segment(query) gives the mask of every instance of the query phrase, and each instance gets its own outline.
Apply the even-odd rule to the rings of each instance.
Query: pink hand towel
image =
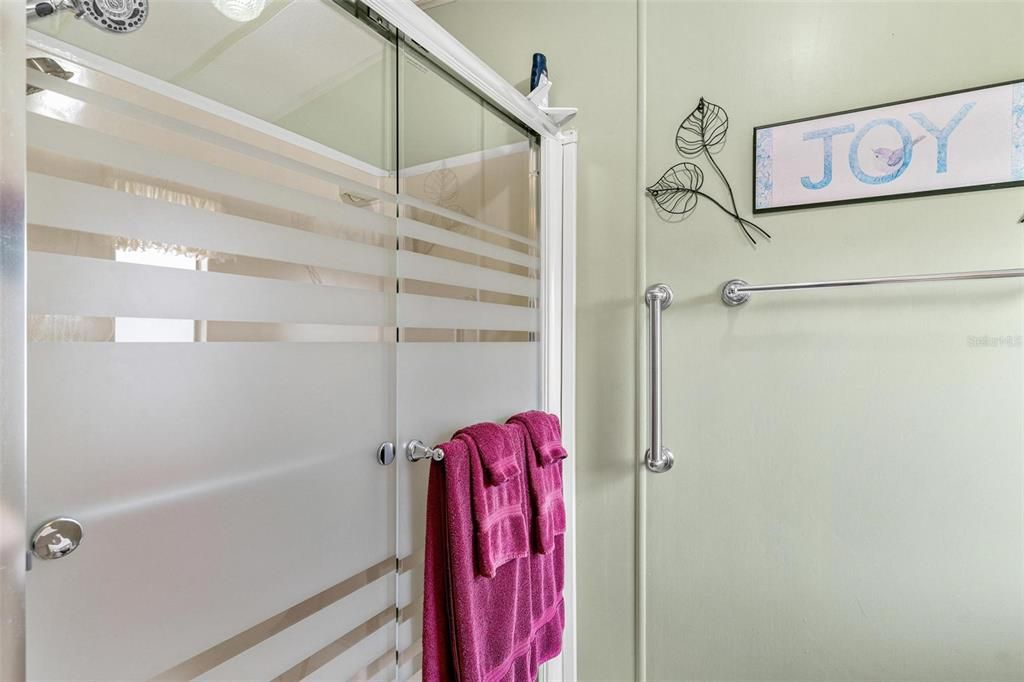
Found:
[[[483,465],[485,480],[488,485],[497,485],[521,475],[521,453],[515,436],[503,425],[485,422],[460,429],[454,436],[467,435],[476,443]]]
[[[463,443],[468,454],[469,464],[469,488],[478,572],[485,577],[494,577],[499,567],[511,560],[528,556],[530,552],[530,535],[528,525],[528,506],[525,479],[519,474],[499,485],[486,485],[483,453],[468,429],[459,432],[454,439]],[[507,440],[519,449],[513,451],[522,452],[522,445],[515,432],[510,432]]]
[[[465,441],[470,454],[471,468],[471,497],[479,573],[492,578],[497,569],[509,560],[526,556],[530,553],[529,508],[522,468],[526,464],[521,437],[508,426],[492,423],[480,423],[458,430],[453,439]]]
[[[561,439],[561,429],[558,417],[552,414],[534,410],[517,414],[509,419],[508,423],[521,423],[529,434],[538,458],[539,466],[547,466],[568,456],[562,444]]]
[[[557,416],[537,411],[530,411],[513,416],[509,421],[510,425],[519,427],[527,452],[526,462],[528,485],[532,511],[531,531],[536,550],[544,555],[556,549],[556,537],[564,535],[566,526],[561,459],[567,456],[560,439],[560,425]],[[538,454],[542,449],[556,458],[546,465],[541,465],[542,457]]]
[[[533,682],[541,664],[560,653],[564,618],[564,562],[561,537],[556,539],[556,551],[548,555],[532,555],[507,562],[492,579],[480,576],[475,569],[471,496],[472,459],[467,440],[460,438],[440,446],[446,454],[444,461],[431,463],[427,504],[424,579],[423,681],[428,682]]]

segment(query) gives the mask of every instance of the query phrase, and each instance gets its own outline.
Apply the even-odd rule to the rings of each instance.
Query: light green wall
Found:
[[[1024,358],[1021,347],[971,348],[969,336],[1023,334],[1023,288],[1012,281],[760,295],[743,309],[725,309],[718,300],[718,286],[735,276],[759,283],[1010,267],[1024,265],[1023,188],[774,213],[757,220],[776,238],[753,251],[725,215],[706,203],[679,225],[662,222],[649,207],[646,218],[648,279],[671,283],[677,300],[665,315],[667,443],[678,454],[674,471],[648,480],[648,675],[650,679],[783,680],[1024,680],[1024,509],[1021,491],[1024,448]],[[681,160],[673,145],[676,127],[702,95],[726,107],[731,119],[730,140],[718,159],[732,180],[742,212],[751,212],[752,126],[1024,77],[1024,3],[650,2],[647,7],[647,181]],[[725,194],[706,162],[708,190],[721,199]]]
[[[578,257],[581,268],[578,281],[578,367],[577,490],[579,659],[581,680],[625,680],[633,678],[634,596],[634,492],[635,480],[634,405],[634,329],[636,216],[636,77],[635,6],[627,2],[552,2],[459,0],[431,11],[431,16],[511,82],[527,89],[533,51],[546,53],[554,86],[552,104],[581,107],[575,124],[580,133],[579,217]]]
[[[643,180],[649,184],[680,158],[672,145],[677,125],[702,95],[725,106],[732,120],[729,142],[718,158],[734,185],[741,212],[751,213],[752,126],[1005,80],[1024,76],[1024,2],[609,2],[460,0],[432,11],[434,18],[515,84],[527,78],[531,52],[546,52],[555,85],[554,104],[580,106],[578,421],[578,595],[580,680],[634,678],[636,354],[635,313],[644,283],[668,281],[677,298],[665,317],[666,443],[677,453],[676,467],[663,477],[642,474],[646,487],[646,658],[642,663],[649,679],[749,680],[1024,679],[1024,493],[1024,364],[1021,347],[972,348],[970,336],[1024,334],[1022,287],[1008,282],[760,296],[746,308],[728,311],[718,301],[718,286],[734,276],[762,282],[1020,266],[1024,260],[1021,217],[1024,189],[1011,189],[797,211],[757,218],[776,240],[753,251],[726,217],[706,202],[684,223],[665,224],[644,201],[644,221],[636,225],[636,55],[647,63]],[[637,52],[637,11],[647,40]],[[725,197],[708,167],[707,189]],[[641,273],[637,273],[635,249],[645,243]]]

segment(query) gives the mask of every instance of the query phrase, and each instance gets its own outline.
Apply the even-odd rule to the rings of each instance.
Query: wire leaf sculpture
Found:
[[[704,156],[725,185],[729,196],[731,210],[702,190],[704,175],[700,168],[692,162],[683,162],[668,169],[656,183],[646,189],[660,210],[685,218],[695,210],[699,197],[706,198],[735,220],[745,236],[752,245],[756,245],[757,241],[752,230],[769,240],[771,236],[758,225],[740,216],[731,185],[714,157],[725,145],[729,123],[728,115],[723,108],[701,97],[697,105],[681,123],[676,134],[676,148],[681,155],[688,158]]]
[[[728,129],[729,121],[727,113],[720,106],[701,98],[697,105],[680,125],[676,137],[676,148],[684,156],[691,157],[701,155],[706,151],[719,152],[724,145]]]
[[[658,181],[646,189],[658,207],[666,212],[686,218],[695,210],[699,196],[703,197],[737,220],[745,233],[755,243],[748,231],[748,227],[756,230],[770,238],[761,228],[752,222],[736,215],[713,197],[702,191],[704,175],[699,166],[690,162],[682,162],[669,168]]]
[[[667,212],[685,217],[695,210],[704,178],[703,171],[695,164],[688,162],[682,162],[669,168],[654,185],[648,187],[647,191],[659,207]]]

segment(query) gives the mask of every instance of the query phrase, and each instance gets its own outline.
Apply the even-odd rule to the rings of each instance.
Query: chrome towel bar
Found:
[[[724,304],[730,306],[739,306],[745,304],[754,292],[783,291],[805,289],[860,286],[882,284],[902,284],[928,282],[1015,278],[1024,278],[1024,268],[1007,269],[897,276],[825,281],[818,281],[778,284],[752,285],[741,279],[734,279],[727,282],[722,286],[721,297]]]
[[[656,284],[646,288],[645,301],[648,308],[649,318],[649,391],[650,407],[649,414],[650,434],[650,449],[646,451],[645,460],[647,468],[654,473],[663,473],[669,470],[674,462],[673,453],[662,444],[662,345],[661,312],[672,304],[673,292],[667,284]]]

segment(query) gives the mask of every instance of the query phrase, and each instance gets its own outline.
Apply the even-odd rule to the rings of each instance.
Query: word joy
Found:
[[[839,136],[856,133],[849,143],[848,160],[850,171],[857,180],[867,185],[879,185],[893,182],[907,170],[911,163],[915,146],[928,135],[935,138],[937,145],[935,173],[940,174],[948,171],[948,149],[950,137],[974,106],[976,102],[968,102],[947,122],[941,126],[934,123],[924,113],[910,113],[910,118],[923,129],[925,134],[915,137],[904,123],[894,118],[880,118],[872,120],[855,132],[854,123],[807,132],[803,134],[803,141],[821,140],[823,145],[823,173],[820,179],[814,180],[808,176],[801,177],[801,184],[808,190],[820,190],[830,185],[833,179],[833,140]],[[900,137],[901,146],[895,148],[879,147],[872,149],[874,167],[870,172],[862,167],[859,154],[862,141],[869,132],[877,127],[889,127]]]

